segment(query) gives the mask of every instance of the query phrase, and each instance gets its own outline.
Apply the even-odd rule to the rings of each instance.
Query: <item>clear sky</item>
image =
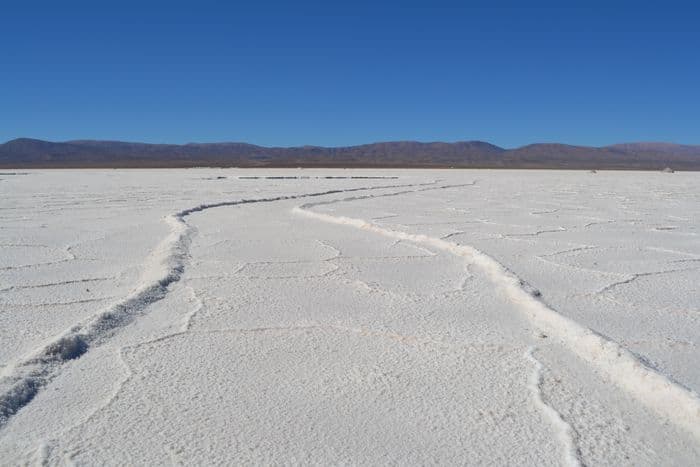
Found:
[[[572,2],[366,2],[352,1],[301,2],[53,1],[5,0],[0,8],[0,142],[21,136],[61,141],[71,139],[112,139],[153,142],[242,141],[266,145],[346,145],[386,140],[484,140],[506,147],[551,141],[590,145],[630,141],[667,141],[700,145],[700,7],[672,2]]]

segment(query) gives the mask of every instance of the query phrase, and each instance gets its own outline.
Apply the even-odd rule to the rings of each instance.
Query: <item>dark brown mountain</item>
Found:
[[[684,145],[660,142],[642,142],[640,143],[626,143],[610,146],[611,148],[629,152],[655,154],[679,154],[692,155],[696,156],[700,155],[700,146]]]
[[[300,147],[265,147],[242,143],[194,143],[179,145],[80,140],[63,142],[51,142],[33,139],[19,138],[0,145],[0,167],[7,168],[152,167],[192,167],[201,166],[234,167],[443,167],[476,168],[543,168],[566,169],[635,169],[658,170],[668,167],[678,170],[700,170],[700,146],[689,146],[666,143],[629,143],[603,147],[588,147],[557,144],[535,144],[507,150],[485,142],[473,141],[449,143],[437,142],[425,143],[410,141],[387,142],[345,147],[304,146]]]

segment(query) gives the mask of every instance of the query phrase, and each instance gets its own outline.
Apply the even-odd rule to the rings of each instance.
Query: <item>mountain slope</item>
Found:
[[[629,143],[597,148],[559,144],[534,144],[508,150],[482,141],[468,141],[451,143],[437,142],[426,143],[411,141],[386,142],[344,147],[303,146],[299,147],[266,147],[243,143],[192,143],[181,145],[82,140],[62,142],[51,142],[34,139],[19,138],[0,145],[0,167],[27,168],[108,167],[193,167],[198,166],[279,167],[436,167],[602,169],[641,169],[658,170],[668,166],[680,170],[700,170],[700,146],[688,146],[665,143]]]

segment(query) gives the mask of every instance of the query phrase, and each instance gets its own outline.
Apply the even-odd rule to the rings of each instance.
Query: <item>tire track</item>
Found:
[[[195,231],[185,220],[189,215],[213,208],[258,203],[266,203],[352,192],[387,189],[412,188],[435,185],[437,181],[424,183],[399,184],[330,190],[317,192],[252,199],[243,199],[202,204],[181,211],[163,218],[170,228],[170,234],[161,241],[145,260],[143,273],[139,285],[123,299],[94,315],[90,318],[73,326],[35,350],[30,355],[2,368],[0,375],[0,430],[5,427],[13,415],[32,401],[39,391],[55,378],[63,365],[82,356],[92,348],[104,342],[115,332],[146,312],[148,307],[166,296],[170,285],[181,279],[189,256],[189,247]]]

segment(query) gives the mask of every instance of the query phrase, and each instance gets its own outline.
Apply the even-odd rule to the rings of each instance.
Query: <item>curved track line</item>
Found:
[[[194,230],[184,219],[191,214],[218,207],[271,202],[359,191],[416,187],[434,185],[437,181],[424,183],[400,184],[352,188],[302,194],[253,199],[244,199],[197,205],[168,216],[164,220],[170,227],[170,234],[159,243],[146,259],[140,283],[130,294],[120,301],[97,313],[85,321],[78,323],[33,351],[30,355],[3,368],[0,374],[0,429],[4,428],[12,416],[29,403],[45,385],[54,379],[64,364],[85,354],[91,346],[99,345],[108,338],[118,329],[130,323],[138,316],[145,313],[149,306],[165,297],[170,285],[180,280],[184,272],[189,252],[189,247]]]
[[[533,396],[534,401],[537,406],[549,420],[564,450],[563,455],[564,464],[571,467],[577,467],[582,465],[581,458],[579,450],[576,446],[576,433],[572,427],[555,408],[546,403],[543,397],[542,384],[543,386],[543,365],[534,355],[535,348],[530,346],[524,356],[532,363],[534,368],[528,385]]]
[[[395,194],[372,195],[305,204],[293,208],[293,212],[314,219],[328,223],[349,226],[388,237],[424,245],[447,252],[462,258],[482,270],[496,287],[523,311],[530,321],[549,335],[555,336],[569,349],[603,373],[612,381],[647,406],[700,439],[700,397],[694,392],[647,366],[629,350],[608,338],[557,312],[541,300],[539,291],[534,289],[493,258],[471,246],[458,244],[421,234],[413,234],[384,228],[361,219],[319,213],[311,210],[315,206],[394,195]]]

